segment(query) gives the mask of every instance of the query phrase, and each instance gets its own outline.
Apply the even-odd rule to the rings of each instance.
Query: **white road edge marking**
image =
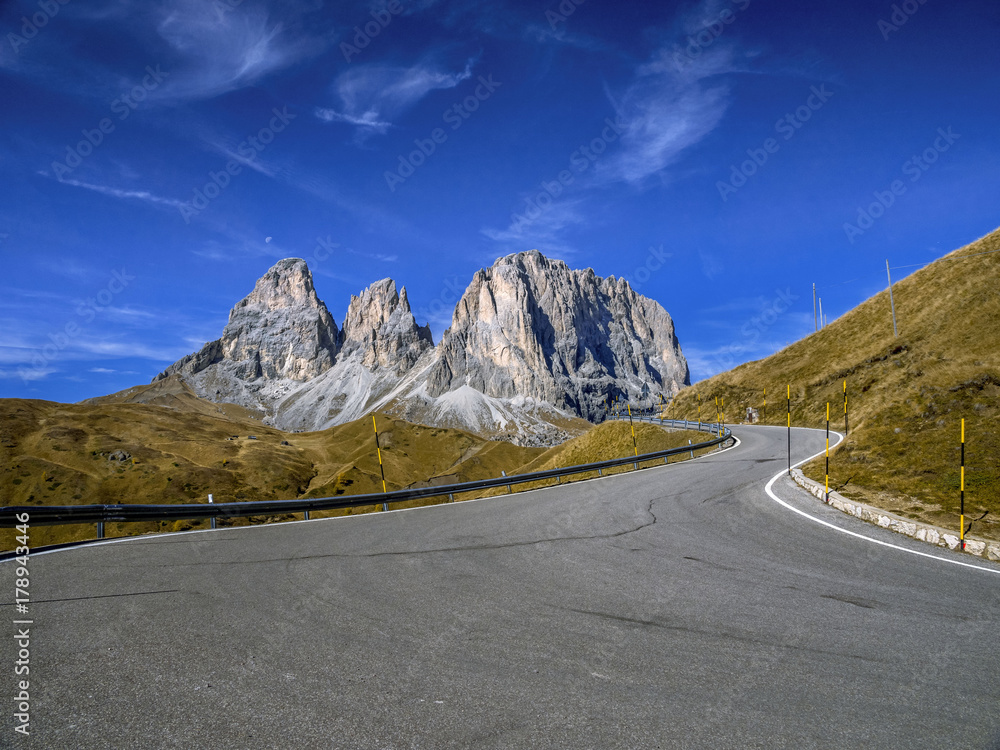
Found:
[[[942,557],[900,546],[855,532],[843,528],[798,509],[780,499],[772,490],[773,485],[779,478],[788,473],[788,469],[783,469],[770,479],[765,488],[765,492],[778,504],[814,522],[834,530],[875,544],[933,560],[996,574],[1000,574],[1000,569],[991,568]],[[826,449],[793,465],[792,468],[796,468],[824,454]],[[839,445],[843,438],[842,434],[834,432],[840,438],[832,447]]]

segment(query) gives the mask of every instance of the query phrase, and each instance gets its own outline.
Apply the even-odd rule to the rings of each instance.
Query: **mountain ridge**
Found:
[[[662,393],[668,399],[689,383],[689,373],[670,315],[659,303],[636,293],[623,279],[597,277],[592,269],[576,270],[535,250],[501,257],[490,267],[477,272],[454,308],[452,324],[435,345],[428,326],[417,325],[405,289],[389,278],[375,282],[350,300],[342,329],[337,327],[325,304],[317,297],[306,261],[295,258],[281,259],[258,280],[252,292],[234,306],[222,336],[166,368],[153,382],[175,376],[208,401],[233,403],[266,414],[265,422],[286,430],[319,430],[380,409],[420,423],[464,428],[526,444],[558,443],[581,428],[574,420],[600,420],[610,399]]]

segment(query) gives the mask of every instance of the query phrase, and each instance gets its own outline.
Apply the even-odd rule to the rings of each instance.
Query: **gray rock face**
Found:
[[[311,273],[302,259],[285,259],[277,263],[257,282],[253,291],[233,308],[221,339],[222,358],[234,362],[255,363],[256,377],[289,379],[297,381],[309,380],[332,366],[337,352],[338,330],[333,318],[315,291]]]
[[[601,416],[608,396],[672,395],[689,382],[689,371],[677,340],[671,318],[659,303],[636,294],[623,279],[597,277],[592,270],[573,270],[561,261],[549,260],[536,251],[502,257],[491,268],[478,271],[456,307],[452,321],[439,346],[439,358],[428,377],[427,392],[434,397],[466,385],[493,397],[512,398],[518,395],[535,398],[589,419]]]
[[[263,410],[272,424],[284,429],[321,429],[357,418],[377,409],[390,409],[404,418],[507,436],[516,441],[531,441],[570,417],[601,418],[607,398],[671,396],[689,382],[688,367],[679,347],[671,318],[659,303],[636,294],[624,280],[598,278],[591,269],[580,271],[533,251],[500,258],[491,268],[478,271],[456,307],[451,326],[435,348],[428,327],[417,326],[406,295],[391,279],[379,280],[350,301],[341,331],[316,295],[309,270],[301,259],[281,260],[258,281],[253,291],[233,308],[222,337],[170,366],[155,381],[176,373],[201,397]]]
[[[304,382],[321,374],[333,365],[338,349],[338,329],[326,306],[317,297],[309,269],[302,259],[284,259],[275,264],[256,284],[254,290],[233,307],[221,338],[206,344],[201,350],[178,361],[157,376],[154,382],[176,373],[192,385],[198,394],[216,401],[233,401],[247,406],[267,408],[270,397],[260,381],[277,382],[281,381]]]
[[[352,295],[341,335],[341,359],[349,357],[357,359],[363,366],[371,370],[387,369],[399,376],[409,370],[424,351],[433,346],[429,326],[418,327],[412,313],[407,297],[405,288],[397,295],[395,282],[388,278],[374,283],[359,296]]]
[[[384,279],[373,284],[358,296],[352,296],[340,337],[340,348],[334,365],[321,375],[284,396],[273,406],[274,423],[285,429],[317,430],[359,418],[384,404],[421,357],[434,348],[429,327],[418,327],[411,311],[404,288],[398,295],[394,280]]]

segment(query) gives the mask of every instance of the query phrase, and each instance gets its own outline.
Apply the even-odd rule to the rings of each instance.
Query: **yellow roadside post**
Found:
[[[829,455],[830,439],[829,435],[830,409],[830,402],[827,402],[826,417],[826,448],[825,491],[825,502],[829,503]]]
[[[846,379],[844,379],[843,389],[844,391],[844,408],[845,430],[845,439],[849,431],[848,410],[847,383]]]
[[[961,548],[964,552],[966,546],[965,541],[964,504],[964,490],[965,456],[965,419],[961,419],[961,458],[960,491],[960,538]]]
[[[638,457],[637,445],[633,422],[630,407],[627,403],[628,415],[630,420],[630,424],[634,448],[634,455]],[[635,462],[633,467],[637,470],[638,468],[638,464],[639,463]]]
[[[788,456],[788,475],[791,476],[791,444],[790,440],[791,436],[790,427],[790,383],[787,387],[787,395],[786,393],[787,401],[787,434]]]
[[[374,434],[375,432],[375,439],[381,476],[383,489],[383,494],[387,494],[386,485],[384,475],[384,471],[381,454],[375,415],[372,415]],[[383,511],[387,511],[387,503],[383,502],[382,507]]]

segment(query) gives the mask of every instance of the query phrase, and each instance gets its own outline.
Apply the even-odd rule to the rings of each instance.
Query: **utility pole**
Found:
[[[898,337],[898,331],[895,313],[891,277],[888,259],[886,261],[888,284],[894,331],[894,337]]]
[[[818,327],[817,307],[816,286],[813,282],[813,296],[814,318],[814,325],[815,331],[818,331],[819,325]]]
[[[820,296],[819,301],[819,318],[821,324],[823,320],[822,300]]]

